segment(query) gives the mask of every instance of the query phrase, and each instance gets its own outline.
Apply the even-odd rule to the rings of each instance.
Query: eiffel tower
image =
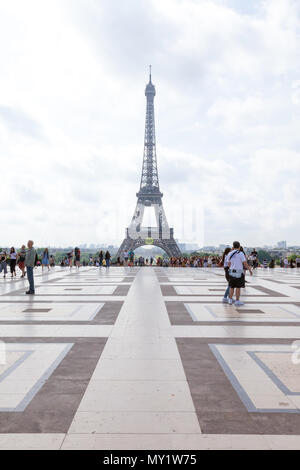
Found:
[[[179,248],[174,238],[174,229],[169,227],[162,203],[163,194],[160,192],[157,165],[156,148],[154,110],[154,98],[156,94],[155,88],[152,83],[151,70],[151,65],[150,70],[149,82],[146,87],[145,93],[147,102],[143,162],[140,189],[137,195],[137,205],[129,227],[126,230],[126,236],[121,245],[116,256],[122,258],[124,251],[134,250],[144,245],[153,245],[163,249],[169,256],[177,257],[181,255]],[[157,226],[155,227],[143,227],[142,225],[145,207],[153,207]]]

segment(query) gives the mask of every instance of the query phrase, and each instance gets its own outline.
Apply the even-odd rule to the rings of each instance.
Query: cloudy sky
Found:
[[[153,65],[153,79],[157,93],[155,101],[158,165],[164,205],[170,225],[174,226],[176,239],[208,245],[231,242],[238,238],[246,245],[261,245],[286,240],[291,244],[300,244],[299,186],[300,164],[300,2],[296,0],[28,0],[0,0],[0,101],[1,223],[0,245],[18,245],[32,237],[38,246],[112,242],[120,241],[134,211],[142,164],[145,110],[144,89],[148,79],[148,63]]]

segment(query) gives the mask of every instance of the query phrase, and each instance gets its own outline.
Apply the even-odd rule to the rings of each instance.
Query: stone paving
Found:
[[[242,295],[246,305],[238,308],[221,303],[226,284],[222,268],[125,268],[121,267],[68,269],[58,267],[48,273],[35,269],[36,296],[26,296],[27,280],[0,280],[0,449],[254,449],[300,449],[300,356],[292,343],[300,339],[300,269],[259,269],[249,281]]]

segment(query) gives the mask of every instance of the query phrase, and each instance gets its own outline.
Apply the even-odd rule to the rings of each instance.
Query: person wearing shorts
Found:
[[[233,244],[233,249],[227,256],[227,262],[229,269],[228,273],[229,275],[229,285],[230,289],[229,294],[228,304],[232,305],[233,301],[232,299],[235,289],[236,293],[236,297],[235,306],[241,306],[245,304],[240,301],[240,289],[245,287],[245,279],[244,270],[249,270],[252,276],[252,271],[250,267],[247,262],[245,255],[240,249],[240,244],[237,240]]]
[[[18,254],[17,261],[19,268],[21,271],[22,272],[21,277],[25,277],[25,263],[26,249],[25,245],[22,245],[21,249]]]
[[[11,247],[10,252],[10,267],[11,277],[12,279],[15,275],[16,277],[16,269],[17,253],[14,247]]]
[[[129,255],[127,250],[125,250],[123,254],[124,259],[125,263],[125,266],[128,266],[128,261]]]

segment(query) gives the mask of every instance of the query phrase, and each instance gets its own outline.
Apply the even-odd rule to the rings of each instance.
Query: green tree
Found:
[[[262,263],[265,259],[268,263],[270,262],[272,258],[270,254],[267,251],[263,250],[259,250],[257,254],[259,262]]]

